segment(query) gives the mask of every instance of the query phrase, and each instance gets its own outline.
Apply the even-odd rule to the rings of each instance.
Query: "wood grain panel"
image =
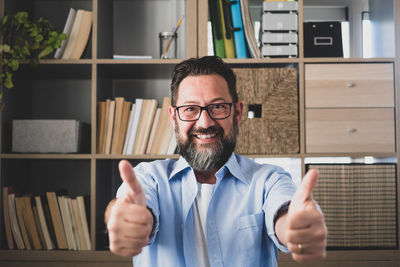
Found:
[[[313,153],[366,152],[395,152],[394,125],[394,108],[363,109],[306,109],[306,153]]]

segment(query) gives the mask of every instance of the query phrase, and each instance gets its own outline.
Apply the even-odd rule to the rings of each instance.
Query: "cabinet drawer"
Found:
[[[375,64],[307,64],[305,67],[305,95],[306,107],[394,107],[394,92],[393,65],[389,63]]]
[[[306,109],[306,152],[309,153],[372,152],[395,152],[394,108],[385,108],[361,109]]]

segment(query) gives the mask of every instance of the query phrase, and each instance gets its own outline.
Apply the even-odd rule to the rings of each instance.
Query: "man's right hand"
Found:
[[[142,248],[148,244],[150,235],[153,227],[153,216],[146,206],[146,199],[140,183],[137,179],[130,163],[123,159],[119,164],[119,169],[122,180],[126,183],[125,191],[123,195],[115,200],[114,203],[108,212],[107,228],[109,233],[109,244],[111,252],[121,256],[131,257],[139,254],[142,250]]]

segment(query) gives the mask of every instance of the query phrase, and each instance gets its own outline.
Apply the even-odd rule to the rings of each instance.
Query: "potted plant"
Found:
[[[57,48],[61,46],[62,41],[66,39],[66,35],[57,30],[53,24],[46,19],[40,18],[34,21],[31,21],[27,12],[18,12],[14,14],[6,15],[0,19],[0,35],[2,39],[2,42],[0,46],[0,62],[1,66],[0,83],[0,110],[4,107],[3,98],[3,87],[10,88],[14,87],[13,79],[13,75],[19,68],[20,61],[28,61],[33,65],[37,65],[42,58],[52,53]]]

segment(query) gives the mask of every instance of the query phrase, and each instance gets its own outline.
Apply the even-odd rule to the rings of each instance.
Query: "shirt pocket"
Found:
[[[236,222],[237,236],[237,241],[239,244],[239,249],[238,254],[240,257],[241,266],[259,266],[260,257],[263,234],[264,213],[258,213],[256,214],[247,215],[237,218]]]
[[[258,228],[262,226],[263,224],[264,218],[264,214],[263,212],[261,213],[254,214],[242,216],[237,219],[236,225],[238,230],[243,230],[251,228]]]

